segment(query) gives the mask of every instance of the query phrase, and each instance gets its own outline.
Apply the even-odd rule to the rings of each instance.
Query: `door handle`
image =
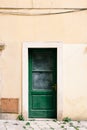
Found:
[[[56,83],[55,85],[52,86],[52,87],[56,92],[57,87]]]

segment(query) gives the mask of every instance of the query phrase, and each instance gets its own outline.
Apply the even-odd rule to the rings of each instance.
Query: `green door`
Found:
[[[57,113],[56,96],[57,95],[56,90],[57,68],[57,49],[55,48],[36,48],[38,49],[31,48],[33,49],[29,49],[29,56],[28,54],[29,61],[28,67],[29,66],[29,99],[28,105],[29,103],[29,117],[32,118],[56,118]]]

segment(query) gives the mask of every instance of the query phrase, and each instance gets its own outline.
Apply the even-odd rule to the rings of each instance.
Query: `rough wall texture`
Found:
[[[73,44],[69,45],[67,44],[63,46],[63,64],[63,88],[64,86],[63,92],[64,96],[63,101],[63,109],[64,115],[62,116],[66,116],[71,117],[75,120],[76,119],[87,119],[87,113],[86,115],[87,106],[86,102],[87,98],[87,74],[86,76],[87,68],[87,45],[85,44]]]
[[[19,102],[18,104],[18,99],[12,98],[1,98],[1,112],[4,113],[14,113],[18,114],[19,113],[18,106]]]
[[[4,6],[9,7],[13,6],[14,7],[33,7],[31,6],[36,7],[56,7],[61,8],[70,7],[68,8],[72,7],[70,8],[77,7],[75,8],[80,7],[78,8],[83,7],[87,7],[87,1],[85,0],[76,0],[78,1],[72,0],[67,0],[69,1],[61,0],[62,1],[56,0],[21,0],[23,1],[19,0],[8,0],[10,1],[5,0],[1,0],[0,3],[0,5],[4,7]]]

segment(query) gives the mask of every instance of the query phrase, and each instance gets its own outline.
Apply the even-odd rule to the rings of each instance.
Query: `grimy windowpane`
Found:
[[[32,69],[35,70],[52,70],[53,68],[53,57],[52,59],[53,56],[51,52],[49,51],[47,53],[43,53],[39,52],[38,53],[36,52],[35,51],[32,55],[33,58],[32,59]]]
[[[35,72],[31,75],[34,77],[32,78],[33,80],[32,79],[33,89],[52,89],[53,78],[53,74],[51,73],[37,72]]]

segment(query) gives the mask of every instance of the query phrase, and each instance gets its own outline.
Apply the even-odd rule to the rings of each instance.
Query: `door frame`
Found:
[[[26,119],[30,118],[28,117],[29,113],[28,115],[29,111],[27,110],[29,110],[28,101],[29,100],[28,93],[29,92],[28,85],[29,84],[28,81],[29,83],[28,78],[29,78],[28,75],[29,77],[28,72],[28,65],[29,61],[28,56],[28,48],[57,48],[57,118],[58,120],[62,120],[63,110],[63,87],[62,83],[63,85],[62,80],[63,80],[62,75],[62,71],[63,67],[62,69],[63,62],[62,64],[63,58],[63,54],[62,52],[63,48],[63,44],[60,42],[24,42],[23,44],[22,55],[23,53],[22,58],[22,71],[23,69],[22,74],[22,114],[24,115],[25,119]]]

